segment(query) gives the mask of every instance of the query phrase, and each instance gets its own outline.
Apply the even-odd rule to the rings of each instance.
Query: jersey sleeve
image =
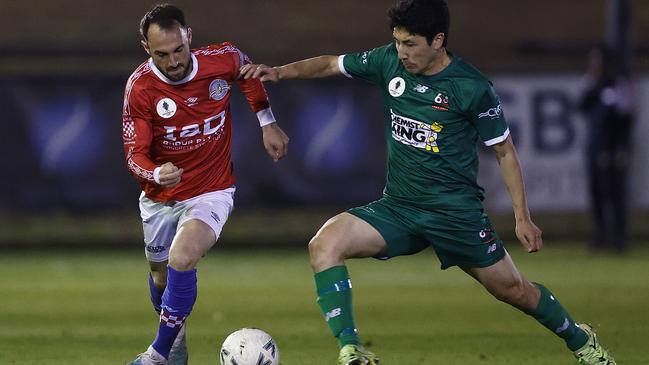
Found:
[[[509,134],[509,129],[503,112],[501,106],[500,100],[495,91],[492,85],[489,81],[485,81],[483,85],[478,85],[469,111],[472,123],[476,126],[479,135],[486,146],[491,146],[505,140]]]
[[[374,84],[381,84],[384,78],[383,75],[383,70],[386,57],[386,46],[363,52],[341,55],[338,60],[340,71],[346,76],[350,78],[358,78]]]
[[[251,108],[256,114],[259,121],[262,126],[272,123],[276,121],[272,111],[267,93],[261,81],[257,78],[245,79],[236,77],[240,89],[245,96]],[[237,48],[237,52],[234,54],[235,62],[238,66],[236,69],[236,74],[238,77],[239,69],[243,66],[252,63],[249,57],[243,52]]]
[[[150,148],[153,134],[148,109],[147,110],[145,99],[141,92],[134,90],[132,80],[130,80],[126,88],[124,100],[124,105],[122,117],[123,143],[126,162],[129,171],[138,181],[144,181],[155,182],[154,171],[157,166],[152,160],[150,156]]]

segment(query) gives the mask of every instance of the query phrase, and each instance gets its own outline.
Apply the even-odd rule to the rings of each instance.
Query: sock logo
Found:
[[[325,314],[325,319],[327,322],[331,319],[337,317],[341,314],[342,311],[341,308],[336,308],[330,311]]]
[[[569,328],[569,320],[566,318],[564,318],[564,322],[562,326],[556,329],[555,331],[557,334],[562,332]]]

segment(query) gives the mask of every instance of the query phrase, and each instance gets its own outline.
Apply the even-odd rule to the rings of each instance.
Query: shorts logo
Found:
[[[496,251],[497,247],[497,245],[498,244],[494,243],[490,245],[487,251],[487,254],[489,254],[495,251]]]
[[[406,84],[404,79],[400,77],[395,77],[389,82],[388,89],[389,93],[394,97],[398,97],[402,95],[403,94],[405,90]]]
[[[157,112],[162,118],[166,119],[170,118],[174,115],[175,115],[177,108],[176,104],[172,99],[168,98],[162,98],[157,104],[156,108]]]
[[[502,113],[501,106],[500,104],[495,107],[491,108],[486,111],[482,113],[478,114],[478,119],[488,117],[491,119],[496,119],[500,117]]]
[[[160,246],[146,245],[146,251],[150,252],[151,253],[158,253],[162,252],[166,250],[166,247],[162,246]]]
[[[223,99],[230,89],[230,87],[226,81],[221,79],[214,79],[210,84],[209,88],[209,92],[210,98],[216,101],[219,101]]]
[[[496,237],[493,233],[493,229],[488,227],[489,228],[485,228],[479,232],[479,236],[482,240],[482,243],[486,244],[490,244],[492,242],[496,239]]]
[[[438,122],[434,122],[430,124],[411,119],[397,114],[391,109],[391,120],[392,138],[404,144],[436,153],[440,152],[437,142],[440,133],[444,127]]]
[[[360,208],[370,213],[375,214],[376,214],[376,211],[372,208],[367,206],[363,206],[365,207]]]

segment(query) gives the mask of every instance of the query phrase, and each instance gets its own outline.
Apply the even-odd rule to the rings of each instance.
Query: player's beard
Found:
[[[169,72],[169,69],[166,70],[165,75],[168,78],[173,81],[179,81],[185,78],[189,72],[190,68],[185,64],[180,64],[172,70],[173,74]]]
[[[168,68],[163,72],[165,76],[169,79],[173,81],[178,81],[182,80],[189,74],[192,69],[192,60],[189,56],[186,61],[178,64],[170,73]]]

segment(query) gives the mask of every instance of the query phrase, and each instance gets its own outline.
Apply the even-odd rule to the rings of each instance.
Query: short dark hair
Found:
[[[177,21],[181,26],[186,28],[186,23],[184,14],[182,10],[175,6],[170,4],[157,4],[142,17],[140,24],[140,33],[144,40],[148,40],[147,36],[148,30],[151,24],[156,24],[163,29],[171,29]]]
[[[388,10],[388,14],[390,21],[390,28],[402,27],[412,34],[420,35],[425,37],[430,45],[435,37],[438,33],[444,33],[445,36],[443,46],[446,47],[447,43],[450,24],[450,16],[446,0],[399,0]]]

